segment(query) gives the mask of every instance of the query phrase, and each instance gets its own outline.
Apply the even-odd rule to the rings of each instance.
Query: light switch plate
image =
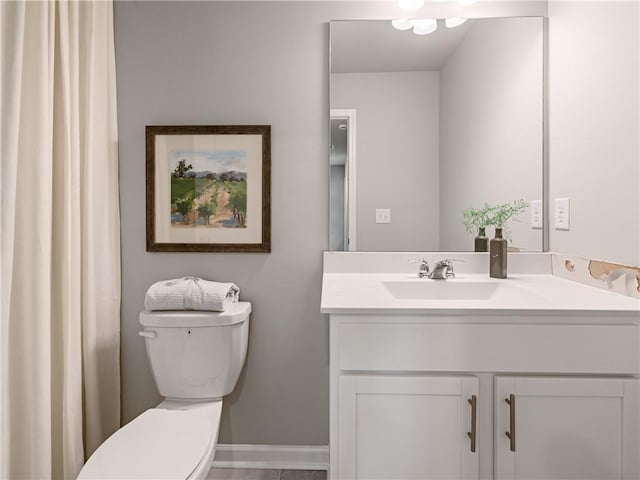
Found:
[[[556,198],[554,202],[554,222],[556,230],[570,230],[570,202],[569,198]]]
[[[531,228],[536,229],[543,229],[543,217],[542,200],[532,200],[530,205],[531,221]]]
[[[391,223],[390,214],[390,209],[376,209],[376,223],[378,224]]]

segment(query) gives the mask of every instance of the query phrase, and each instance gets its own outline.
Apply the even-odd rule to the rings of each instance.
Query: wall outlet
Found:
[[[556,230],[570,230],[570,202],[569,198],[556,198],[554,202],[554,222]]]
[[[386,223],[386,224],[391,223],[391,218],[390,209],[376,209],[376,222],[377,224],[381,224]]]
[[[543,209],[541,200],[532,200],[530,204],[531,222],[531,228],[536,229],[543,229]]]

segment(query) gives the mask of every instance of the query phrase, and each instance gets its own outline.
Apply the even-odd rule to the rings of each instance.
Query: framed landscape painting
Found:
[[[146,126],[146,241],[147,251],[184,252],[270,252],[270,125],[246,126]]]

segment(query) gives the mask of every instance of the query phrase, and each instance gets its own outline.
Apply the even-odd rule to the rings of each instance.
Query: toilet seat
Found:
[[[79,474],[78,479],[188,479],[196,469],[210,468],[211,455],[216,444],[222,404],[222,400],[212,402],[185,404],[185,403],[165,401],[156,408],[147,410],[128,424],[116,432],[99,447],[89,459]],[[210,463],[202,466],[202,461]]]

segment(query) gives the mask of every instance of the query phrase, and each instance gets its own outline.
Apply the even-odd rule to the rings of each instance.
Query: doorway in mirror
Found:
[[[356,109],[332,109],[330,123],[330,250],[356,250],[356,234],[355,221],[348,221],[356,218],[356,187],[355,183],[356,173]]]

